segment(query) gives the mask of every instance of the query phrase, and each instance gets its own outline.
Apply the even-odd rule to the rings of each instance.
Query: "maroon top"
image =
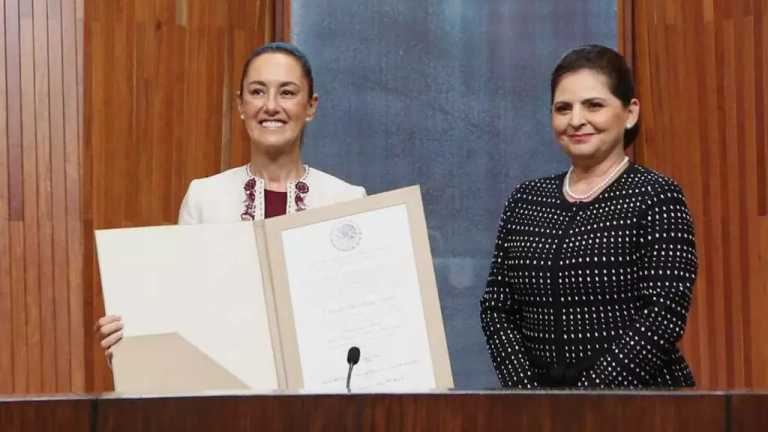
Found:
[[[284,215],[286,214],[287,204],[287,192],[281,192],[265,189],[264,202],[264,210],[265,214],[264,217],[267,218]]]

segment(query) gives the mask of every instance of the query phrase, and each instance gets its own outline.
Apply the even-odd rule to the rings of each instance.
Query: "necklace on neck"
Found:
[[[592,189],[585,194],[577,194],[571,191],[569,183],[570,183],[570,177],[573,170],[573,166],[570,167],[565,177],[564,184],[564,191],[566,195],[578,201],[585,201],[601,190],[614,179],[621,170],[629,161],[629,157],[625,156],[623,160],[615,167],[611,171],[605,178],[605,179]]]

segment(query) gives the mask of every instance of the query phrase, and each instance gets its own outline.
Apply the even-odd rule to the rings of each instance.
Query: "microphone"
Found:
[[[350,385],[352,371],[354,366],[359,362],[360,358],[360,350],[357,346],[353,346],[349,348],[347,355],[347,362],[349,366],[348,372],[346,380],[346,388],[348,393],[351,392]]]

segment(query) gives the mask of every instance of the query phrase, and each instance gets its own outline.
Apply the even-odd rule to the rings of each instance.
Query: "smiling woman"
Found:
[[[367,193],[363,187],[351,185],[331,175],[305,165],[302,161],[301,152],[305,126],[314,118],[319,98],[314,92],[314,81],[310,64],[305,55],[294,45],[285,43],[271,43],[255,50],[245,62],[237,98],[240,115],[250,139],[251,157],[249,164],[209,177],[192,181],[183,200],[179,214],[178,224],[229,223],[245,220],[256,220],[298,212],[306,209],[364,197]],[[98,330],[102,338],[101,344],[109,358],[112,346],[122,338],[123,323],[119,316],[110,315],[98,319]]]
[[[252,220],[281,215],[365,196],[365,190],[302,164],[301,150],[305,126],[314,118],[319,98],[314,92],[314,79],[309,61],[296,46],[284,43],[271,43],[255,50],[244,63],[238,98],[238,109],[250,139],[251,159],[249,164],[203,179],[192,181],[182,204],[179,216],[179,224],[202,223],[223,223],[241,220]]]
[[[525,182],[512,192],[501,219],[486,290],[481,302],[481,320],[491,357],[501,384],[510,387],[679,387],[695,385],[692,373],[676,346],[685,328],[697,266],[693,226],[681,189],[673,180],[630,162],[623,152],[637,134],[640,102],[635,99],[631,74],[621,55],[608,48],[592,45],[575,49],[562,58],[553,72],[551,82],[552,130],[573,165],[566,173]]]

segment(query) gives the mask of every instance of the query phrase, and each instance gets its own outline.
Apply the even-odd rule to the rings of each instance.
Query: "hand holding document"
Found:
[[[237,381],[252,389],[281,389],[315,391],[344,391],[347,369],[344,356],[350,346],[359,346],[363,356],[355,369],[354,391],[420,390],[452,387],[452,377],[418,186],[251,224],[181,226],[99,231],[97,239],[107,313],[122,313],[126,326],[124,345],[130,346],[132,338],[175,332],[174,347],[185,341],[211,361],[195,363],[230,372],[235,382],[220,374],[217,382],[200,384],[211,389],[237,388]],[[120,361],[121,352],[115,351],[115,383],[141,381],[142,369]],[[118,378],[124,370],[132,370],[126,381]],[[173,353],[158,352],[155,343],[155,355],[166,356]]]

